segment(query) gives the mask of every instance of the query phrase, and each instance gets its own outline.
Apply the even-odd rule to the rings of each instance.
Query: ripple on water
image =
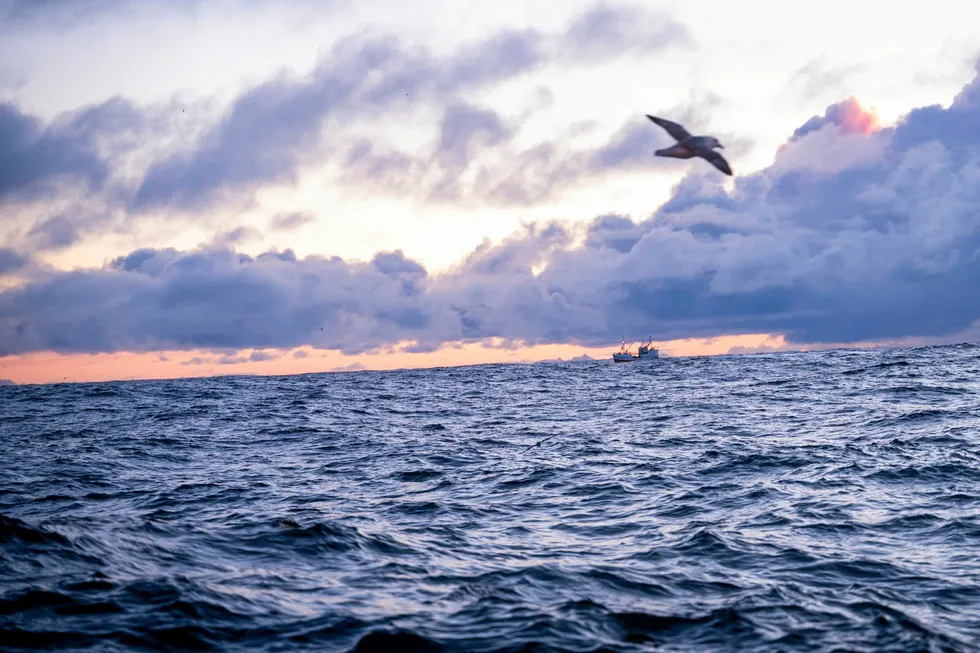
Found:
[[[484,366],[366,373],[0,387],[0,649],[106,650],[579,651],[788,651],[977,650],[980,627],[980,517],[980,405],[975,401],[977,346],[662,359],[650,365],[618,366],[603,362]]]

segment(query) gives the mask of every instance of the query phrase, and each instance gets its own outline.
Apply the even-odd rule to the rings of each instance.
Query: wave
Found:
[[[0,408],[0,579],[0,649],[318,650],[355,651],[723,651],[908,650],[963,651],[976,649],[980,471],[979,405],[973,399],[977,346],[660,360],[646,367],[610,365],[505,365],[297,377],[250,377],[18,387],[4,392]]]

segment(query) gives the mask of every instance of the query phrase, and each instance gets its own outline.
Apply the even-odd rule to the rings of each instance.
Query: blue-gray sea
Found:
[[[959,346],[678,358],[618,365],[605,361],[304,375],[0,387],[0,648],[73,650],[570,651],[980,651],[980,346]]]

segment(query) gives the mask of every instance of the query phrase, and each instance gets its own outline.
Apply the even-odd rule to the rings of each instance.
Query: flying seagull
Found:
[[[732,171],[727,161],[713,148],[725,148],[714,136],[692,136],[682,125],[660,118],[647,115],[650,120],[663,128],[678,142],[668,148],[657,150],[653,153],[657,156],[685,159],[697,156],[706,160],[724,173],[731,176]]]

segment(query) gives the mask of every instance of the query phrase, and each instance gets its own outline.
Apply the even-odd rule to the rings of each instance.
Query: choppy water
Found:
[[[415,371],[0,388],[0,647],[79,649],[422,651],[965,651],[980,647],[980,347],[961,347],[674,359],[628,365],[597,363],[494,366]]]

